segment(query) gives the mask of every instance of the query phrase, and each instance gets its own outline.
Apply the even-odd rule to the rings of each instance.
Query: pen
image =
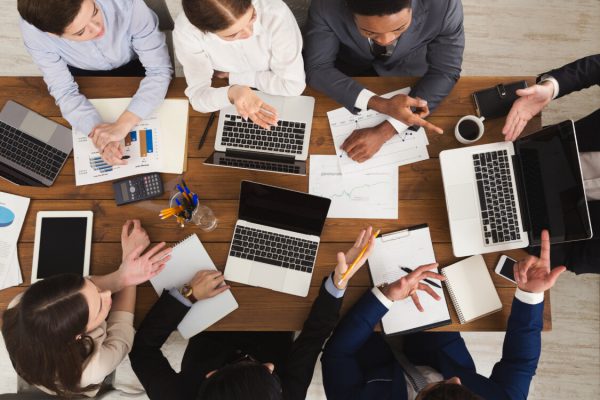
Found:
[[[192,200],[194,206],[196,206],[198,203],[198,195],[194,193]]]
[[[344,281],[351,272],[355,266],[360,260],[366,251],[369,245],[369,241],[363,248],[357,257],[352,263],[345,273],[343,274],[338,283],[339,284]],[[375,239],[379,235],[380,231],[379,229],[375,234]]]
[[[179,192],[182,194],[183,198],[189,202],[191,200],[189,196],[185,193],[184,189],[178,184],[176,184],[176,186]]]
[[[440,286],[434,282],[429,279],[424,279],[424,281],[430,285],[434,286],[441,289],[441,286]],[[401,267],[401,268],[404,272],[409,273],[413,272],[413,269],[406,267]]]
[[[121,156],[121,160],[126,160],[130,158],[130,156],[126,155],[122,157]]]
[[[212,112],[210,116],[202,136],[199,143],[198,150],[200,150],[204,143],[206,139],[208,132],[214,121],[216,114],[216,112]]]

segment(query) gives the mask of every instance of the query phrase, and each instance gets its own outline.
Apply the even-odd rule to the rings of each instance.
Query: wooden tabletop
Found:
[[[25,284],[0,291],[0,310],[4,310],[13,297],[26,289],[30,281],[36,213],[42,210],[93,210],[94,216],[91,274],[104,274],[114,270],[120,263],[121,252],[119,243],[122,224],[129,218],[139,218],[154,242],[177,242],[196,232],[218,268],[223,269],[237,216],[240,181],[245,179],[307,192],[308,177],[206,166],[202,163],[213,151],[217,123],[213,124],[202,150],[197,148],[209,115],[190,110],[187,171],[184,175],[186,182],[215,213],[218,219],[218,228],[209,234],[192,227],[178,228],[173,221],[160,221],[156,212],[167,205],[168,191],[160,199],[116,207],[111,182],[76,187],[72,155],[51,188],[20,187],[0,179],[0,191],[32,198],[18,245],[19,258]],[[325,226],[308,297],[303,298],[232,282],[232,291],[239,304],[238,309],[209,329],[218,330],[300,330],[323,279],[331,272],[336,262],[336,253],[348,249],[360,229],[370,224],[387,232],[422,223],[429,223],[437,261],[443,266],[457,261],[452,251],[438,155],[443,150],[460,146],[454,136],[454,126],[460,117],[475,113],[471,92],[501,83],[524,79],[533,84],[534,77],[464,77],[428,120],[444,129],[444,136],[428,132],[430,159],[399,168],[399,220],[327,219]],[[41,77],[0,77],[0,108],[9,98],[68,127]],[[505,331],[515,289],[514,285],[492,272],[501,254],[495,253],[484,256],[503,304],[503,310],[462,326],[451,306],[453,324],[437,329],[452,331]],[[310,88],[304,94],[316,97],[316,102],[309,154],[335,154],[326,112],[340,106],[336,102]],[[131,97],[138,88],[139,78],[78,78],[81,92],[89,98]],[[372,284],[366,265],[352,279],[345,296],[342,313],[346,312]],[[415,84],[416,78],[358,78],[366,87],[377,93],[383,93]],[[139,286],[136,309],[136,325],[140,322],[158,297],[149,283]],[[485,121],[485,134],[478,144],[500,141],[503,119]],[[185,79],[176,77],[169,88],[167,98],[184,98]],[[551,329],[550,298],[546,293],[544,330]],[[527,125],[526,133],[541,128],[541,117],[537,116]],[[168,190],[178,176],[164,174],[163,180]],[[518,260],[526,254],[523,250],[505,252]]]

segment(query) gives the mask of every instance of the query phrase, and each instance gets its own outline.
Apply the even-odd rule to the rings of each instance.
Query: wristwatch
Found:
[[[193,304],[194,303],[198,300],[193,296],[193,290],[191,286],[188,284],[184,284],[182,288],[180,289],[180,293]]]

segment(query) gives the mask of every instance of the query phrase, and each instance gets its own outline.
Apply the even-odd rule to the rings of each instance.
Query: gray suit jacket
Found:
[[[348,76],[373,75],[373,69],[380,76],[422,76],[421,80],[412,88],[411,96],[426,99],[432,111],[454,86],[460,75],[465,41],[464,37],[462,4],[460,0],[412,0],[413,20],[408,30],[399,38],[393,54],[385,61],[375,59],[371,52],[367,38],[361,35],[347,6],[345,0],[313,0],[310,6],[304,41],[304,59],[308,85],[331,97],[353,112],[359,111],[354,106],[357,96],[364,87]],[[390,88],[391,91],[399,88]]]

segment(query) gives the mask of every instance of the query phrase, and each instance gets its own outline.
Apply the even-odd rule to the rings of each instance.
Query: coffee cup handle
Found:
[[[482,122],[486,121],[485,120],[485,118],[486,117],[483,116],[479,117],[479,120]]]

